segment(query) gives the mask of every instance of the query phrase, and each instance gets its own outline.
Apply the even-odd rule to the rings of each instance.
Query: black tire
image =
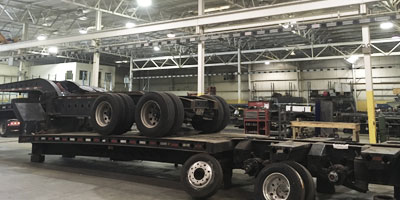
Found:
[[[223,173],[221,165],[215,158],[207,154],[196,154],[188,159],[183,166],[181,173],[181,182],[183,186],[185,191],[192,197],[196,199],[205,199],[213,195],[222,187],[223,181]],[[210,176],[207,178],[205,177]]]
[[[5,120],[1,120],[0,123],[0,137],[7,137],[7,136],[6,121]]]
[[[219,130],[216,131],[218,132],[222,130],[225,129],[228,124],[230,120],[230,108],[228,104],[223,98],[219,96],[215,96],[219,101],[222,105],[224,110],[223,120],[221,124],[221,127],[219,127]]]
[[[117,94],[121,97],[123,101],[125,106],[125,111],[124,109],[125,115],[125,120],[122,125],[123,127],[123,133],[130,131],[132,126],[135,121],[135,104],[133,100],[129,95],[121,93]]]
[[[305,187],[305,200],[315,200],[316,193],[315,195],[316,187],[313,178],[310,172],[302,165],[294,161],[286,161],[288,162],[284,162],[293,168],[298,172],[302,179],[304,183]]]
[[[36,163],[43,163],[45,161],[45,157],[44,155],[40,155],[32,154],[31,157],[31,162]]]
[[[375,195],[373,198],[373,200],[395,200],[395,198],[391,196],[385,195]]]
[[[305,190],[304,183],[301,177],[298,172],[287,164],[283,163],[274,163],[266,166],[257,176],[254,189],[255,189],[256,200],[266,200],[268,199],[265,195],[269,195],[274,196],[273,192],[268,194],[268,191],[265,191],[266,194],[264,195],[264,184],[271,183],[272,187],[278,186],[266,180],[268,179],[276,180],[281,181],[283,177],[284,182],[290,186],[290,191],[287,195],[287,200],[304,200],[305,196]],[[281,188],[280,186],[276,188]],[[276,189],[273,191],[277,191]],[[275,198],[270,198],[273,199]]]
[[[207,95],[202,95],[201,97],[212,100],[216,101],[217,105],[214,116],[212,120],[206,120],[202,118],[204,117],[199,116],[195,116],[192,120],[192,124],[193,128],[200,131],[205,134],[214,133],[219,132],[223,122],[224,118],[224,108],[222,104],[215,96]]]
[[[90,117],[90,123],[94,131],[98,132],[102,135],[110,135],[115,133],[119,128],[118,126],[121,118],[122,112],[123,112],[121,103],[118,98],[120,98],[118,96],[109,94],[104,94],[106,95],[99,96],[94,102],[91,110]],[[111,111],[112,112],[108,112],[108,120],[104,119],[104,120],[100,117],[101,113],[101,109],[104,107],[109,107]],[[96,117],[97,114],[97,119]]]
[[[185,112],[184,110],[184,106],[181,100],[175,94],[167,93],[166,93],[173,102],[174,103],[175,113],[175,118],[174,123],[171,129],[168,134],[168,135],[172,135],[178,132],[182,127],[182,126],[184,119]]]
[[[135,118],[137,127],[140,132],[144,135],[150,137],[162,137],[167,135],[171,129],[174,123],[175,119],[175,113],[174,104],[172,100],[166,94],[157,92],[149,92],[142,96],[139,100],[135,113]],[[147,116],[152,113],[152,116]]]

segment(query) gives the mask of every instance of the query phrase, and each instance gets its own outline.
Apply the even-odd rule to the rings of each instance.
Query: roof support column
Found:
[[[18,81],[20,81],[24,80],[24,73],[26,66],[26,61],[22,61],[22,59],[19,63],[18,74]],[[21,39],[22,41],[26,41],[28,38],[28,23],[24,22],[22,28],[22,35]],[[21,49],[19,51],[18,49],[18,54],[23,54],[25,50]]]
[[[99,78],[100,65],[100,54],[97,48],[96,51],[94,54],[93,59],[92,77],[91,81],[92,79],[91,85],[95,87],[99,87],[99,80],[100,76]],[[100,31],[102,26],[102,12],[100,11],[96,11],[96,31]],[[100,42],[97,38],[96,40],[93,40],[92,43],[95,47],[98,47]]]
[[[238,67],[237,65],[238,69],[237,75],[238,85],[238,104],[242,103],[241,102],[241,97],[242,99],[241,94],[242,96],[241,91],[241,72],[242,74],[241,69],[241,50],[242,49],[238,48]]]
[[[205,81],[204,77],[205,69],[205,42],[200,39],[198,43],[198,80],[197,87],[198,85],[197,92],[198,96],[200,96],[204,94],[205,92]],[[198,0],[198,14],[199,16],[204,15],[205,4],[204,0]],[[204,27],[202,26],[198,26],[197,25],[196,30],[199,35],[203,35],[204,33]]]
[[[253,97],[252,90],[253,92],[252,77],[251,73],[252,67],[251,63],[249,66],[248,64],[248,84],[249,94],[248,99],[249,101],[253,100],[252,95]]]
[[[130,59],[130,63],[129,78],[129,91],[130,93],[133,89],[133,58],[131,55]]]
[[[376,131],[375,105],[374,101],[373,82],[372,77],[371,56],[371,47],[370,34],[370,30],[368,25],[364,25],[362,28],[363,50],[364,58],[366,89],[367,106],[368,116],[369,138],[369,140],[371,144],[375,144],[377,142]]]

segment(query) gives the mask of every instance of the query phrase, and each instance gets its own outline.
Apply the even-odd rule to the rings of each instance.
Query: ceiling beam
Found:
[[[146,24],[130,29],[118,29],[96,32],[85,35],[78,35],[51,39],[43,41],[29,41],[12,44],[2,45],[0,47],[0,52],[6,51],[17,50],[22,48],[26,48],[51,45],[88,40],[107,38],[111,37],[129,35],[176,29],[214,24],[226,23],[236,21],[260,18],[265,17],[289,14],[324,9],[342,7],[373,2],[377,2],[380,0],[324,0],[313,2],[314,1],[296,2],[290,4],[271,6],[266,6],[220,13],[172,20]]]

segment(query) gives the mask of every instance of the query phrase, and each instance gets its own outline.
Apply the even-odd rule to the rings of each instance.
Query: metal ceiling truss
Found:
[[[17,50],[23,48],[27,48],[52,45],[89,40],[106,38],[144,33],[149,33],[153,32],[178,29],[198,26],[202,26],[214,24],[221,24],[231,22],[275,16],[317,10],[342,7],[374,2],[378,2],[378,0],[324,0],[320,1],[302,1],[276,6],[264,6],[246,9],[232,11],[206,15],[158,22],[144,24],[131,29],[117,29],[101,31],[87,34],[88,35],[80,35],[58,38],[50,39],[43,41],[31,41],[21,42],[10,45],[0,45],[0,52],[6,51]]]
[[[311,72],[324,72],[341,71],[345,71],[354,70],[350,67],[346,68],[342,67],[343,68],[323,68],[303,69],[298,70],[296,69],[280,70],[276,70],[254,71],[249,71],[251,72],[245,71],[240,74],[241,75],[250,75],[261,74],[282,73],[291,73],[300,72],[304,73]],[[197,77],[199,75],[195,74],[177,74],[163,75],[141,76],[136,76],[134,72],[133,80],[155,79],[179,78]],[[219,72],[215,73],[206,73],[205,76],[236,76],[240,73],[234,72]],[[385,66],[377,66],[371,68],[373,69],[387,69],[400,68],[400,65],[387,65]],[[356,67],[354,69],[356,70],[365,69],[361,67]]]
[[[268,62],[284,62],[307,61],[319,60],[338,59],[345,59],[354,56],[363,57],[362,50],[363,45],[361,41],[357,42],[349,42],[313,45],[302,45],[289,47],[271,48],[266,49],[246,50],[241,50],[241,64],[245,65],[252,64],[258,64]],[[192,55],[169,56],[141,59],[133,59],[134,66],[133,71],[144,71],[166,69],[193,68],[197,67],[197,54],[190,54]],[[390,39],[373,40],[371,45],[372,49],[372,56],[387,56],[400,55],[400,39]],[[207,54],[205,56],[205,66],[237,66],[238,51],[232,51],[230,52],[223,52]]]

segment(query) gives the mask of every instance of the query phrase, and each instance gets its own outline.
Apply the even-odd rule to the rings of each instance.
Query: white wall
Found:
[[[75,81],[75,79],[77,75],[76,71],[76,67],[77,63],[73,62],[69,63],[64,63],[56,64],[42,65],[30,66],[28,72],[28,77],[29,79],[36,78],[40,78],[59,81],[65,80],[67,71],[72,71],[74,79],[70,81]]]
[[[115,67],[109,66],[100,65],[100,67],[101,77],[99,77],[99,81],[100,81],[99,87],[104,88],[105,88],[105,74],[107,73],[111,73],[112,75],[112,87],[115,88],[115,84],[116,72]],[[79,80],[79,72],[80,70],[84,70],[89,72],[90,75],[92,72],[93,65],[92,64],[78,63],[77,63],[76,67],[76,71],[75,82],[79,83],[77,84],[82,84],[82,82],[83,81]],[[106,89],[109,90],[109,86],[108,84]],[[87,84],[88,82],[84,83]]]
[[[10,66],[5,64],[0,64],[0,84],[12,82],[17,81],[18,73],[18,67],[14,66]]]

